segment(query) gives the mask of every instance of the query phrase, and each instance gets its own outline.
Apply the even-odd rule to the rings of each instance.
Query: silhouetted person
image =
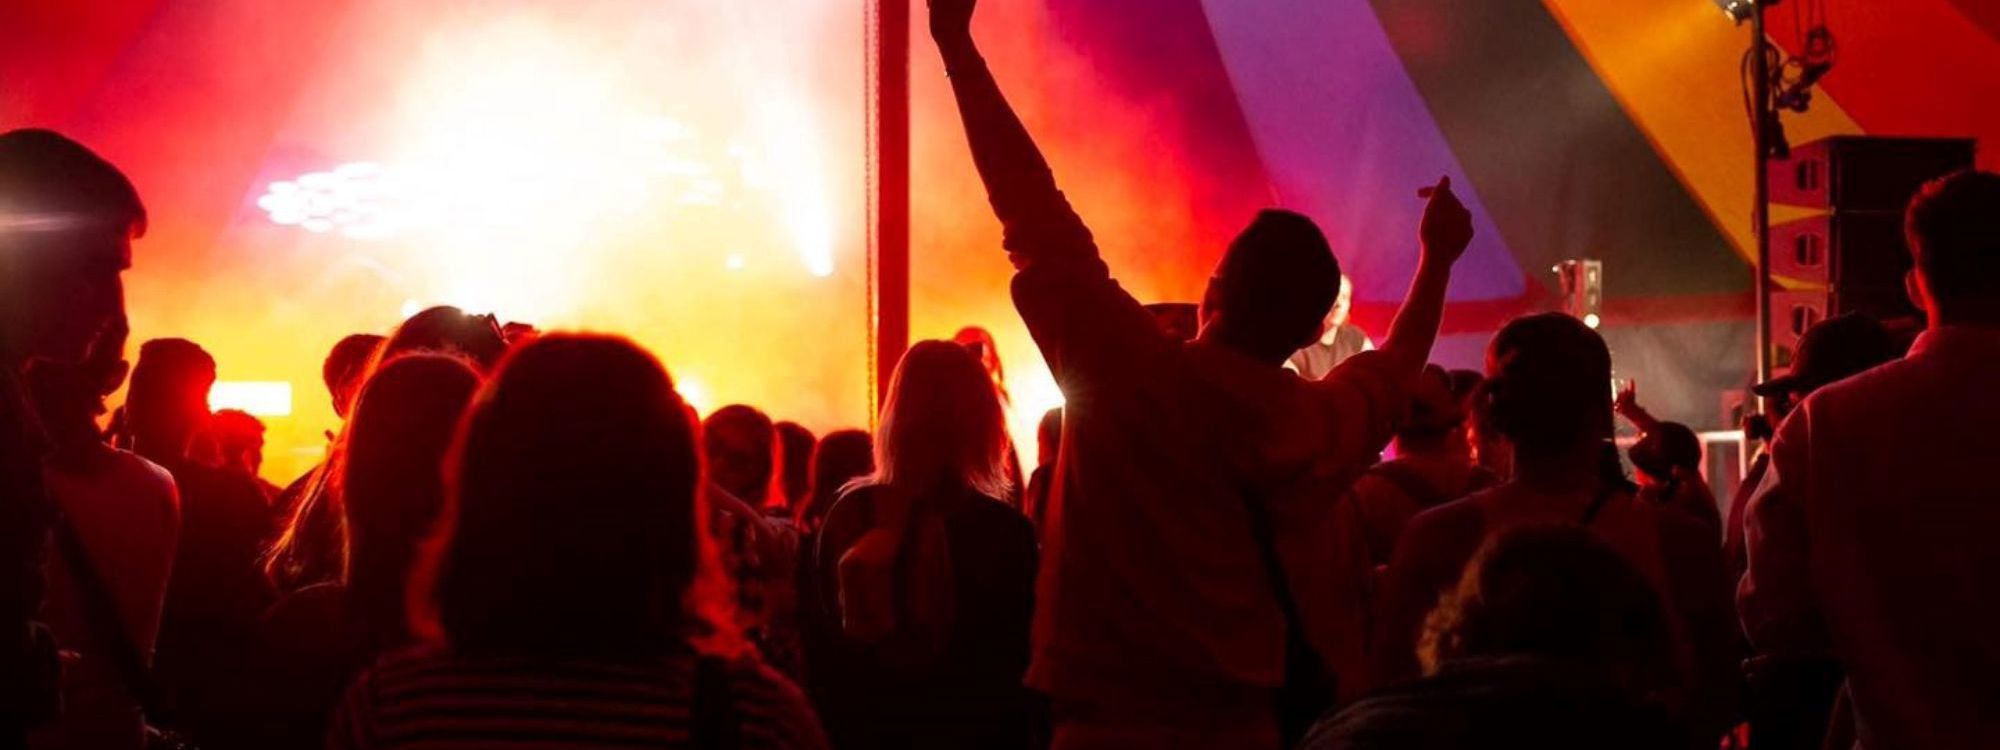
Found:
[[[239,409],[226,409],[215,412],[207,423],[206,434],[213,446],[216,466],[249,478],[263,491],[268,501],[274,501],[281,490],[263,479],[260,474],[264,456],[266,425],[256,417]]]
[[[850,482],[869,475],[875,471],[873,443],[869,433],[859,430],[842,430],[827,434],[816,448],[812,464],[811,499],[801,510],[797,525],[809,535],[819,528],[826,514]]]
[[[808,497],[810,490],[810,469],[812,456],[818,440],[811,430],[797,423],[786,421],[775,424],[781,459],[779,475],[783,497],[782,518],[795,519]]]
[[[1411,407],[1394,440],[1396,459],[1373,466],[1356,481],[1352,490],[1354,503],[1364,522],[1371,563],[1378,565],[1387,563],[1395,542],[1407,521],[1418,513],[1499,483],[1497,477],[1474,463],[1467,439],[1465,408],[1462,398],[1454,392],[1449,374],[1439,366],[1428,366],[1411,392]]]
[[[156,339],[143,344],[134,367],[125,407],[135,452],[171,472],[180,491],[182,523],[158,640],[158,673],[179,714],[173,721],[196,736],[220,730],[237,719],[228,694],[242,667],[255,624],[273,597],[258,562],[273,522],[261,489],[250,478],[189,459],[189,443],[210,417],[206,397],[215,380],[215,361],[202,347],[182,339]]]
[[[1632,422],[1640,433],[1628,454],[1637,475],[1640,499],[1674,508],[1690,515],[1715,531],[1719,539],[1722,535],[1723,521],[1717,502],[1702,473],[1703,447],[1697,434],[1684,424],[1659,420],[1638,403],[1636,382],[1628,382],[1617,394],[1613,402],[1614,412]]]
[[[773,422],[761,411],[745,405],[730,405],[717,410],[705,419],[703,435],[710,480],[737,498],[760,510],[768,505],[777,461],[777,436]]]
[[[1037,467],[1030,477],[1025,499],[1024,511],[1034,524],[1039,535],[1045,528],[1048,510],[1053,493],[1056,464],[1060,451],[1063,411],[1060,406],[1046,412],[1038,423],[1037,434],[1038,462]]]
[[[1835,709],[1836,696],[1846,680],[1838,662],[1827,653],[1769,654],[1746,662],[1746,710],[1752,745],[1760,750],[1815,750],[1825,744]],[[1814,391],[1892,361],[1900,355],[1897,339],[1880,322],[1856,312],[1819,321],[1802,335],[1789,371],[1755,387],[1754,392],[1768,400],[1770,414],[1781,420]],[[1733,579],[1741,579],[1748,565],[1745,543],[1745,509],[1767,474],[1770,464],[1769,433],[1763,436],[1764,449],[1758,452],[1731,500],[1725,522],[1725,555]]]
[[[283,597],[264,618],[259,636],[258,681],[248,699],[257,702],[257,717],[240,746],[260,748],[318,748],[324,743],[326,719],[346,685],[378,656],[413,643],[406,606],[413,562],[442,510],[444,493],[443,462],[462,413],[480,384],[479,376],[462,359],[443,355],[413,353],[383,364],[358,396],[347,435],[343,487],[348,566],[342,580],[310,586]]]
[[[20,379],[33,361],[75,362],[83,359],[98,336],[125,314],[120,274],[131,265],[131,241],[145,233],[146,212],[132,183],[114,166],[77,142],[50,131],[27,128],[0,133],[0,750],[23,747],[26,729],[55,715],[59,699],[57,646],[37,618],[42,605],[52,506],[43,486],[42,461],[49,447]]]
[[[1859,746],[1869,748],[1990,748],[2000,744],[2000,604],[1991,582],[2000,565],[2000,478],[1989,465],[2000,452],[2000,393],[1992,379],[2000,360],[2000,174],[1965,171],[1928,183],[1909,204],[1905,227],[1914,263],[1908,286],[1928,315],[1929,327],[1903,359],[1818,389],[1785,420],[1772,444],[1772,464],[1747,512],[1748,571],[1737,594],[1743,623],[1760,655],[1778,658],[1832,656],[1846,670]]]
[[[299,507],[307,501],[331,490],[332,478],[328,466],[337,436],[336,431],[328,431],[328,456],[280,491],[271,504],[278,517],[285,525],[265,559],[265,573],[281,593],[291,591],[311,583],[311,579],[331,576],[332,561],[324,561],[310,571],[299,561],[279,552],[293,546],[288,538],[297,519]],[[386,337],[374,334],[357,333],[345,336],[334,345],[323,362],[322,375],[334,411],[344,424],[354,397]]]
[[[1514,476],[1505,484],[1423,512],[1411,520],[1398,540],[1385,577],[1375,648],[1375,685],[1388,685],[1416,676],[1416,647],[1425,613],[1457,580],[1465,564],[1486,540],[1519,526],[1559,523],[1585,528],[1615,549],[1644,576],[1665,601],[1675,637],[1678,678],[1672,704],[1701,741],[1712,744],[1733,721],[1738,647],[1728,602],[1728,583],[1713,531],[1686,514],[1637,500],[1634,489],[1616,469],[1609,352],[1601,336],[1570,315],[1550,313],[1517,318],[1496,334],[1488,349],[1485,393],[1493,427],[1506,436],[1513,446]]]
[[[1313,342],[1293,354],[1285,365],[1311,381],[1322,378],[1341,362],[1354,355],[1374,348],[1373,342],[1360,327],[1350,322],[1353,287],[1351,279],[1343,277],[1334,306],[1325,317],[1320,334]]]
[[[1686,748],[1686,732],[1656,699],[1677,682],[1670,622],[1650,582],[1613,549],[1582,528],[1558,525],[1521,527],[1491,539],[1465,568],[1462,578],[1428,617],[1421,649],[1425,677],[1412,683],[1385,689],[1320,722],[1301,750],[1424,750],[1473,747],[1596,750],[1602,748]]]
[[[1295,730],[1329,698],[1296,694],[1281,711],[1276,705],[1289,672],[1308,685],[1307,673],[1359,671],[1368,571],[1351,518],[1335,501],[1384,446],[1435,337],[1451,268],[1471,238],[1471,219],[1443,182],[1426,192],[1432,200],[1421,230],[1424,248],[1410,295],[1380,353],[1353,357],[1322,381],[1304,381],[1281,365],[1315,338],[1336,297],[1342,274],[1325,237],[1309,218],[1283,210],[1262,212],[1226,249],[1203,299],[1203,331],[1186,346],[1162,333],[1155,319],[1113,279],[1088,229],[1060,192],[1045,160],[998,88],[971,37],[972,0],[932,0],[930,25],[951,80],[972,153],[1015,265],[1013,300],[1067,398],[1064,435],[1038,591],[1033,663],[1027,682],[1054,698],[1056,748],[1159,746],[1276,747],[1282,740],[1279,718]]]
[[[953,341],[971,352],[979,362],[996,390],[1004,411],[1011,413],[1013,404],[1006,382],[1005,371],[998,352],[997,343],[991,332],[982,327],[969,326],[959,330],[955,335]],[[1013,506],[1020,508],[1024,489],[1024,477],[1018,453],[1010,438],[1007,447],[1007,468],[1010,481],[1009,493],[1005,499]]]
[[[286,524],[265,559],[265,572],[281,593],[336,579],[344,567],[345,544],[340,527],[340,486],[330,479],[341,475],[342,449],[337,438],[322,471],[316,473],[317,479],[306,486],[296,502],[285,505],[289,510]],[[496,320],[490,315],[470,315],[455,307],[437,306],[420,311],[403,322],[378,348],[353,387],[361,387],[376,365],[408,353],[430,352],[462,357],[482,373],[490,369],[509,347]]]
[[[772,666],[789,675],[798,675],[800,657],[796,584],[800,553],[798,531],[768,513],[778,457],[777,434],[772,422],[763,412],[745,405],[731,405],[713,412],[704,422],[703,438],[709,476],[711,516],[709,530],[736,591],[739,627]]]
[[[418,634],[437,639],[431,646],[385,657],[355,681],[331,722],[330,748],[481,747],[552,748],[681,747],[820,748],[825,741],[801,693],[761,663],[734,634],[729,600],[718,587],[712,549],[700,541],[704,504],[699,431],[665,371],[649,354],[620,338],[551,334],[515,349],[475,400],[448,454],[444,518],[418,565],[411,598]]]
[[[1031,523],[1008,503],[1006,415],[987,374],[967,351],[950,342],[932,341],[915,344],[899,365],[882,408],[875,476],[846,493],[829,514],[815,549],[819,597],[814,609],[834,636],[829,652],[810,659],[816,694],[831,737],[842,747],[1029,748],[1035,727],[1030,694],[1023,687],[1038,551]]]
[[[138,750],[147,746],[144,719],[153,654],[179,528],[179,510],[174,481],[164,468],[107,444],[97,423],[105,398],[121,386],[130,365],[122,358],[126,337],[122,322],[100,337],[90,356],[81,363],[42,361],[31,367],[29,375],[37,410],[51,441],[44,474],[49,494],[59,510],[45,617],[63,648],[77,654],[63,674],[63,713],[56,722],[36,729],[29,744],[36,749]]]

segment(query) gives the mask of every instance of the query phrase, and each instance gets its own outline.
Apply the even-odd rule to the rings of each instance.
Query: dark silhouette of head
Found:
[[[1528,654],[1601,670],[1607,678],[1639,695],[1666,689],[1677,683],[1673,641],[1660,597],[1646,579],[1616,551],[1581,527],[1566,525],[1516,527],[1489,540],[1467,565],[1457,588],[1445,597],[1427,619],[1418,654],[1428,674],[1458,658]]]
[[[1676,472],[1699,473],[1702,456],[1702,447],[1698,435],[1686,425],[1674,422],[1663,422],[1641,437],[1631,448],[1629,456],[1642,477],[1653,483],[1664,483],[1673,479]]]
[[[949,341],[920,341],[908,351],[896,369],[881,410],[877,440],[874,481],[886,485],[899,485],[919,493],[948,483],[970,488],[994,498],[1006,498],[1012,483],[1007,462],[1008,439],[1003,408],[983,369],[967,350]]]
[[[337,416],[345,419],[370,365],[387,338],[376,334],[356,333],[342,338],[330,351],[323,363],[322,376]]]
[[[403,354],[422,352],[453,353],[467,358],[481,371],[490,371],[508,348],[497,321],[490,315],[470,315],[455,307],[439,306],[421,311],[407,319],[378,350],[377,361],[387,361]]]
[[[871,475],[875,469],[873,440],[867,432],[859,430],[840,430],[828,434],[819,443],[813,456],[810,500],[800,509],[797,519],[800,528],[807,531],[816,530],[844,488],[857,479]]]
[[[79,362],[39,360],[30,364],[27,383],[37,416],[54,445],[58,460],[86,458],[88,453],[101,451],[105,444],[104,432],[97,423],[98,417],[106,412],[105,399],[121,387],[131,366],[123,356],[128,334],[127,327],[122,317],[96,340],[87,356]]]
[[[382,365],[356,399],[353,419],[346,433],[342,480],[347,546],[345,581],[355,613],[371,644],[382,649],[411,640],[406,612],[407,586],[420,545],[432,532],[444,503],[443,461],[465,409],[480,384],[479,376],[462,360],[451,356],[418,354],[401,357]]]
[[[1320,336],[1323,321],[1336,301],[1342,277],[1340,268],[1323,233],[1309,217],[1293,212],[1273,209],[1264,211],[1229,245],[1210,282],[1201,311],[1205,323],[1202,338],[1211,339],[1251,357],[1276,365]]]
[[[1007,398],[1004,369],[997,350],[997,343],[991,332],[981,327],[969,326],[958,331],[952,340],[970,351],[988,374],[994,386],[1002,394],[1003,398]]]
[[[715,411],[703,422],[704,444],[710,481],[753,507],[763,508],[769,500],[777,455],[775,426],[768,416],[755,408],[743,405],[730,405]]]
[[[125,314],[120,274],[131,264],[131,240],[145,233],[147,213],[132,183],[118,168],[77,142],[49,130],[23,129],[0,133],[0,366],[18,367],[27,359],[79,360],[87,354],[94,339]]]
[[[1451,377],[1442,367],[1432,364],[1425,367],[1411,391],[1409,410],[1396,437],[1397,455],[1415,455],[1470,458],[1470,454],[1465,435],[1466,410],[1463,398],[1454,392]]]
[[[460,653],[635,657],[662,653],[699,631],[727,627],[726,596],[689,597],[692,584],[714,574],[713,551],[705,543],[699,432],[661,363],[632,342],[613,337],[551,334],[511,352],[478,395],[461,425],[446,463],[446,510],[413,592],[413,612],[433,611],[442,636]]]
[[[257,417],[239,409],[226,409],[215,412],[207,422],[207,435],[213,444],[218,466],[256,477],[261,468],[265,441],[266,425]]]
[[[817,439],[811,431],[798,423],[787,421],[775,424],[781,457],[780,483],[784,494],[783,501],[788,515],[795,515],[801,504],[805,502],[810,490],[810,466]]]
[[[1905,233],[1914,261],[1914,295],[1930,315],[1932,325],[1963,323],[1982,325],[2000,325],[2000,174],[1967,169],[1927,183],[1910,202],[1905,216]]]
[[[1488,381],[1484,385],[1491,426],[1512,443],[1517,456],[1560,454],[1611,439],[1613,432],[1610,353],[1600,335],[1575,318],[1558,312],[1518,317],[1494,336],[1487,354]]]
[[[1063,407],[1055,407],[1045,413],[1038,424],[1037,433],[1038,450],[1037,457],[1038,466],[1053,466],[1060,452],[1063,415]]]
[[[143,344],[133,372],[125,406],[135,452],[157,462],[172,463],[183,459],[194,436],[205,427],[210,415],[207,396],[216,379],[216,362],[201,346],[184,339],[154,339]]]

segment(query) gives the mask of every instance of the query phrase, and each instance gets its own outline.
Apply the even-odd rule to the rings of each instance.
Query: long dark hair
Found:
[[[728,599],[697,583],[715,574],[713,551],[705,541],[699,430],[663,367],[650,354],[623,338],[552,334],[523,346],[505,358],[464,419],[446,465],[446,513],[412,590],[414,613],[460,652],[627,657],[670,650],[698,635],[718,636],[728,620]]]
[[[356,399],[347,436],[347,452],[342,480],[347,539],[345,578],[355,614],[370,643],[378,650],[410,641],[406,611],[407,585],[419,545],[430,534],[443,505],[442,462],[467,404],[479,386],[479,376],[464,361],[445,355],[407,355],[381,366]]]

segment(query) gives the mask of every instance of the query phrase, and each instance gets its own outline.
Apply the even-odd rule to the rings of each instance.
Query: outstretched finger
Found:
[[[1419,189],[1418,196],[1427,199],[1439,192],[1450,193],[1450,177],[1447,175],[1441,177],[1440,181],[1434,186],[1426,186]]]

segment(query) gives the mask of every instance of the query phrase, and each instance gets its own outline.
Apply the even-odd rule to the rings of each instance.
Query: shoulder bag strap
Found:
[[[165,707],[161,692],[139,650],[132,642],[112,596],[103,581],[67,514],[60,514],[54,530],[55,540],[70,579],[75,583],[78,602],[86,621],[106,650],[120,678],[147,716],[155,720],[164,719]]]

